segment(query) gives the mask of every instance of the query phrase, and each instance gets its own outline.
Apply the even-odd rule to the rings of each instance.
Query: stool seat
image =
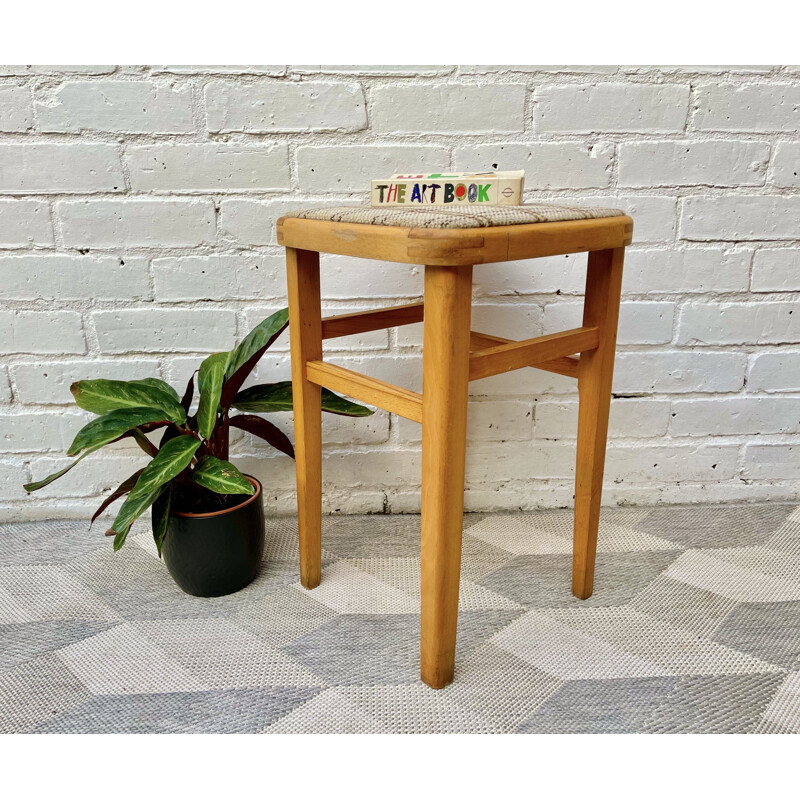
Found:
[[[431,229],[465,229],[606,218],[624,216],[625,212],[617,209],[584,207],[559,204],[538,203],[518,206],[491,206],[478,209],[473,206],[382,207],[362,206],[341,206],[322,208],[314,208],[288,213],[285,217],[336,222]]]
[[[633,220],[618,209],[534,204],[525,206],[498,206],[475,210],[469,207],[453,208],[430,207],[417,209],[380,208],[365,206],[345,206],[302,210],[282,216],[277,223],[278,243],[286,247],[342,255],[429,266],[463,266],[624,247],[632,240]]]

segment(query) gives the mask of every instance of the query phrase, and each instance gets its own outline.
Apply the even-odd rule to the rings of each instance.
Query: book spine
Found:
[[[411,207],[434,206],[472,207],[481,207],[501,205],[521,205],[523,184],[521,178],[499,178],[483,179],[475,178],[457,182],[440,179],[400,179],[372,180],[371,197],[371,206]]]

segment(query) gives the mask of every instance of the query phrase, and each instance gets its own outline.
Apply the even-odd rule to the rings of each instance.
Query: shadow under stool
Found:
[[[286,248],[296,457],[301,583],[310,590],[319,584],[321,569],[321,386],[422,424],[421,578],[421,678],[432,688],[442,688],[453,680],[460,577],[468,382],[529,366],[578,379],[579,409],[575,494],[572,592],[582,600],[592,592],[624,252],[632,237],[633,220],[614,209],[535,204],[518,206],[401,209],[357,206],[306,210],[282,217],[277,224],[278,242]],[[582,327],[516,342],[470,329],[473,265],[534,258],[581,252],[589,252]],[[424,266],[424,302],[321,319],[319,260],[320,252]],[[322,340],[423,321],[423,390],[420,394],[323,361]]]

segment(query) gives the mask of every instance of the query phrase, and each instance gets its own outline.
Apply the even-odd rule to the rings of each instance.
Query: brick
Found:
[[[265,147],[234,144],[191,144],[169,143],[165,144],[129,148],[126,157],[133,191],[146,192],[222,192],[287,190],[290,186],[288,147],[282,144]]]
[[[140,257],[122,258],[109,256],[71,255],[60,254],[56,255],[26,255],[0,256],[0,298],[20,300],[118,299],[129,300],[150,298],[150,291],[146,259]]]
[[[658,66],[622,66],[621,71],[627,73],[643,73],[656,71],[669,74],[678,73],[719,74],[728,73],[765,74],[771,72],[773,67],[769,65],[662,65]]]
[[[475,147],[456,148],[455,163],[458,170],[525,169],[526,186],[540,190],[553,189],[604,188],[610,184],[615,145],[604,143],[589,144],[568,142],[546,142],[548,143],[479,145]]]
[[[676,393],[703,392],[736,392],[744,386],[746,359],[745,354],[726,352],[649,351],[645,352],[621,352],[616,355],[613,386],[614,393],[623,394]]]
[[[800,143],[783,141],[777,144],[773,161],[771,177],[771,182],[778,187],[787,188],[800,188]]]
[[[114,311],[97,311],[92,314],[98,337],[101,352],[116,354],[135,352],[211,352],[229,349],[233,346],[236,329],[236,316],[234,311],[210,308],[206,309],[195,308],[191,309],[122,309]]]
[[[204,89],[208,130],[214,132],[239,132],[262,133],[285,132],[353,131],[364,129],[367,125],[365,102],[362,87],[356,83],[292,82],[266,82],[242,84],[211,82]]]
[[[157,73],[186,74],[191,75],[195,74],[244,75],[254,74],[278,77],[286,75],[286,65],[280,65],[166,65],[153,67],[152,72]]]
[[[62,201],[55,204],[65,245],[74,248],[102,248],[175,246],[193,247],[215,240],[215,212],[211,201],[138,198],[138,199]]]
[[[604,482],[608,484],[621,482],[662,481],[718,481],[735,475],[739,448],[735,445],[670,445],[645,447],[612,443],[609,447],[605,467]]]
[[[703,185],[714,186],[764,185],[770,146],[764,143],[736,140],[690,141],[692,140],[661,142],[624,142],[619,147],[619,185],[637,187]]]
[[[665,436],[670,418],[670,402],[666,400],[644,399],[612,399],[609,422],[609,438],[649,438]],[[577,439],[578,409],[578,402],[566,400],[551,400],[537,402],[535,410],[535,425],[534,430],[536,438],[560,440],[561,439]]]
[[[66,353],[84,353],[86,346],[80,313],[72,311],[0,311],[0,352],[9,353],[57,354]]]
[[[546,293],[583,294],[586,280],[586,254],[581,253],[482,265],[476,265],[474,269],[473,289],[475,296],[488,295],[506,295],[513,296]]]
[[[0,75],[24,75],[57,74],[63,73],[68,74],[87,74],[98,75],[112,73],[118,68],[114,65],[18,65],[14,66],[0,66]]]
[[[467,441],[483,442],[529,441],[532,437],[533,419],[533,406],[531,402],[515,400],[470,401],[468,406],[467,427]],[[398,416],[396,425],[399,429],[399,440],[404,443],[421,443],[421,425]]]
[[[6,501],[11,500],[23,500],[28,496],[22,487],[26,483],[31,479],[23,465],[23,464],[10,461],[0,461],[0,500]]]
[[[790,302],[763,302],[757,303],[731,302],[727,303],[695,303],[684,308],[681,314],[678,332],[678,343],[687,345],[720,344],[774,344],[800,342],[800,313],[796,313],[798,304]]]
[[[33,363],[23,363],[12,365],[11,369],[17,401],[24,404],[54,404],[59,405],[72,404],[74,400],[69,389],[70,385],[77,380],[104,378],[114,380],[133,380],[161,376],[157,359],[137,358],[128,360],[96,360],[86,359],[59,361],[40,361]]]
[[[339,146],[302,146],[297,149],[297,169],[300,187],[305,192],[328,193],[369,192],[371,180],[383,176],[388,176],[411,164],[415,170],[432,171],[449,168],[450,157],[447,148],[422,145],[343,145]]]
[[[793,84],[759,83],[739,86],[731,84],[714,84],[697,88],[693,125],[696,129],[719,131],[788,132],[800,130],[800,86]]]
[[[452,66],[422,65],[305,65],[301,66],[291,65],[291,72],[297,74],[313,74],[317,73],[330,74],[341,74],[371,76],[379,76],[384,75],[401,76],[439,75],[454,71]]]
[[[674,240],[677,227],[677,200],[673,197],[648,196],[636,194],[618,194],[610,195],[605,193],[601,196],[574,196],[567,198],[548,198],[545,202],[565,203],[591,207],[608,207],[621,209],[634,219],[633,244],[649,242],[664,242]]]
[[[639,302],[633,301],[621,303],[618,336],[618,344],[657,344],[671,341],[675,307],[673,303],[665,302]],[[565,302],[555,302],[544,307],[544,330],[549,333],[579,327],[582,323],[583,303]]]
[[[616,482],[634,483],[639,482],[719,480],[734,475],[739,447],[732,445],[697,445],[693,444],[661,445],[622,444],[611,442],[607,451],[604,480],[606,486]],[[467,481],[469,485],[521,480],[572,478],[575,468],[575,448],[561,443],[537,442],[533,458],[530,443],[509,443],[477,445],[467,449]]]
[[[686,198],[683,202],[683,212],[681,222],[681,238],[701,241],[712,240],[731,241],[797,239],[797,221],[800,216],[800,196],[783,196],[731,195],[710,197],[695,196]]]
[[[765,479],[769,480],[796,479],[800,478],[800,441],[796,444],[749,444],[745,447],[744,456],[743,477],[753,479]]]
[[[780,351],[769,353],[763,353],[754,356],[750,367],[747,384],[750,391],[759,392],[800,392],[800,351]]]
[[[800,290],[800,249],[779,249],[761,248],[754,253],[751,290],[755,292],[767,292],[796,291]]]
[[[0,367],[0,403],[10,403],[12,398],[8,369],[5,367]]]
[[[630,249],[626,252],[623,282],[623,292],[640,294],[653,293],[683,293],[688,294],[714,292],[747,291],[752,251],[707,247],[688,249],[652,249],[642,250]]]
[[[495,84],[489,85],[461,84],[392,84],[373,87],[370,104],[372,129],[380,133],[401,133],[418,134],[422,131],[435,134],[506,133],[521,132],[524,127],[524,116],[526,88],[523,84]]]
[[[679,400],[673,402],[670,432],[674,436],[697,436],[796,433],[800,431],[800,411],[797,399],[774,397],[737,397],[726,398]]]
[[[327,207],[339,205],[341,201],[331,200],[313,200],[281,199],[269,200],[233,198],[221,200],[218,223],[221,237],[231,239],[238,243],[249,245],[277,245],[276,221],[286,214],[311,207]]]
[[[654,133],[683,131],[689,107],[689,85],[612,83],[597,84],[553,85],[538,88],[534,95],[535,104],[534,119],[537,133],[564,132],[637,132]]]
[[[575,74],[612,74],[618,71],[619,67],[615,65],[530,65],[523,66],[519,65],[462,65],[458,67],[460,73],[472,75],[482,75],[498,72],[529,73],[540,72],[552,74],[556,73]]]
[[[0,132],[23,132],[32,127],[34,121],[30,91],[27,87],[10,85],[0,87]]]
[[[65,411],[58,414],[46,413],[13,413],[4,411],[0,413],[0,439],[3,443],[3,450],[8,453],[31,452],[42,452],[50,450],[66,450],[85,419],[84,415]]]
[[[410,300],[422,299],[424,275],[424,268],[416,265],[376,261],[375,260],[323,254],[321,258],[321,292],[323,297],[330,299],[351,299],[357,294],[370,299],[377,298],[406,298]]]
[[[8,199],[0,199],[0,248],[12,248],[43,247],[52,246],[54,242],[53,228],[48,203],[36,200]]]
[[[151,133],[174,134],[188,133],[194,130],[190,87],[175,88],[144,81],[95,80],[91,81],[70,81],[62,84],[42,101],[35,104],[40,129],[45,132],[78,133],[82,131],[95,131],[115,133]]]
[[[161,258],[153,259],[152,266],[156,301],[181,301],[243,299],[261,299],[285,295],[285,271],[284,260],[281,256],[256,253],[238,253],[206,256],[192,256]]]
[[[117,147],[109,144],[82,144],[46,143],[39,142],[22,144],[0,144],[0,192],[8,194],[59,193],[84,193],[124,191],[125,185]]]

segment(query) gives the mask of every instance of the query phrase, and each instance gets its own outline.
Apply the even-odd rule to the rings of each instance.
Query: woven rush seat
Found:
[[[285,217],[345,223],[418,228],[465,229],[525,224],[595,219],[624,216],[625,212],[610,208],[598,208],[546,203],[536,203],[522,206],[494,206],[477,209],[473,206],[459,206],[455,207],[431,206],[420,208],[353,206],[341,206],[310,209],[287,213]]]

